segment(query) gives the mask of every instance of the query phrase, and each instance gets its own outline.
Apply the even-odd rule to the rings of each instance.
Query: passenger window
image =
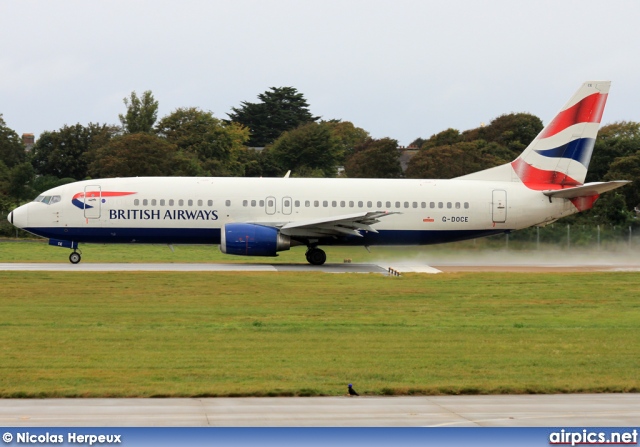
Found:
[[[431,209],[435,208],[435,202],[430,202],[430,207]]]
[[[398,208],[402,207],[401,206],[401,203],[398,201],[395,202],[395,207]]]
[[[391,203],[392,202],[388,201],[386,203],[386,208],[391,208]]]
[[[171,199],[168,201],[168,205],[171,207],[175,206],[174,205],[174,201],[175,200]]]
[[[349,207],[353,208],[354,206],[354,201],[349,201]]]
[[[373,206],[372,202],[370,201],[367,202],[367,207],[370,208],[374,207]]]
[[[300,201],[298,200],[297,199],[294,203],[294,205],[296,208],[300,207]]]
[[[447,208],[450,209],[452,208],[452,204],[451,202],[447,202]]]
[[[189,207],[193,206],[193,200],[191,199],[188,200],[188,205]]]
[[[248,200],[243,200],[243,202],[242,202],[244,207],[247,207],[248,205]]]
[[[160,206],[165,206],[165,201],[164,199],[160,199]]]
[[[208,200],[207,203],[209,207],[213,206],[213,200]],[[170,206],[171,205],[173,204],[171,200]]]
[[[228,207],[232,206],[231,205],[231,201],[227,199],[225,202],[225,205]],[[182,203],[182,200],[181,201]]]
[[[252,207],[256,207],[257,203],[256,200],[251,200],[251,205]]]
[[[328,207],[328,201],[324,200],[326,201],[323,201],[323,207]]]
[[[284,201],[284,206],[285,208],[289,208],[291,206],[290,202],[291,201],[287,199],[287,200]]]
[[[203,206],[203,202],[202,200],[198,200],[197,203],[199,207],[202,207]]]
[[[181,199],[178,201],[178,205],[182,207],[184,205],[184,201],[185,200]]]
[[[268,199],[267,204],[267,206],[271,208],[272,207],[274,207],[274,200],[270,199]]]
[[[377,201],[377,206],[378,208],[382,208],[382,203],[381,201]]]
[[[340,203],[340,207],[345,207],[346,205],[345,201],[341,201]]]
[[[151,202],[151,206],[156,206],[156,199],[152,199]]]
[[[460,209],[460,202],[456,202],[455,204],[455,208],[458,209]]]
[[[315,201],[314,202],[314,207],[319,207],[319,201],[317,200]]]
[[[309,207],[311,206],[311,202],[308,200],[306,200],[305,203],[305,207]]]
[[[134,206],[139,206],[139,199],[135,199],[134,202]]]
[[[409,202],[404,202],[404,208],[409,208]]]
[[[265,205],[265,201],[264,200],[260,200],[259,202],[259,206],[262,207],[266,206]]]
[[[426,208],[426,202],[421,202],[421,208],[424,208],[422,209]]]
[[[148,205],[148,201],[149,200],[145,199],[143,201],[143,206],[147,206]]]
[[[337,202],[336,201],[332,201],[332,207],[336,207],[337,206]]]
[[[469,208],[469,203],[467,202],[464,203],[464,208],[467,209]]]
[[[438,208],[441,209],[443,208],[443,202],[438,202]]]
[[[413,202],[413,208],[418,208],[418,206],[417,202]]]
[[[362,201],[358,201],[358,207],[361,208],[363,207],[363,203]]]

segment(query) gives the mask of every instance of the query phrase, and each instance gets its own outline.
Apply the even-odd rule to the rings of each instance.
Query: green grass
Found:
[[[126,244],[81,244],[82,263],[150,263],[219,263],[306,263],[304,254],[307,248],[303,246],[294,247],[290,250],[280,252],[277,257],[248,257],[222,254],[217,245],[175,245],[172,250],[166,245]],[[343,263],[345,259],[350,259],[354,262],[374,263],[381,259],[401,259],[421,256],[426,253],[446,255],[457,250],[469,248],[473,249],[474,245],[472,241],[440,246],[420,247],[372,247],[369,253],[364,247],[321,247],[327,252],[327,263]],[[71,250],[48,245],[45,239],[6,240],[0,241],[0,262],[67,262]]]
[[[542,274],[485,273],[430,275],[406,275],[398,279],[375,274],[268,273],[0,272],[0,397],[342,395],[350,382],[362,394],[552,393],[563,392],[640,392],[640,275],[634,273]]]
[[[223,262],[228,263],[306,263],[304,254],[307,249],[303,246],[295,247],[288,251],[280,252],[278,257],[248,257],[228,255],[221,253],[217,245],[177,245],[173,247],[173,251],[166,245],[118,244],[81,244],[82,258],[83,263],[105,263],[121,262],[128,263],[143,262],[180,263],[188,262],[193,263]],[[31,239],[29,240],[8,240],[0,241],[0,262],[67,262],[71,250],[48,245],[47,241],[42,239]],[[383,248],[374,250],[374,254],[368,253],[363,247],[323,247],[327,253],[328,258],[327,262],[333,263],[338,262],[342,263],[346,257],[356,262],[371,262],[381,254],[390,254],[394,256],[401,256],[408,251],[412,253],[419,253],[420,247],[406,248]]]
[[[346,258],[355,263],[375,263],[388,267],[399,261],[436,265],[440,262],[465,262],[472,266],[474,262],[525,263],[537,258],[540,262],[587,261],[601,260],[603,264],[627,262],[633,264],[637,263],[636,252],[625,245],[621,245],[602,250],[574,247],[570,250],[554,244],[541,245],[540,250],[514,247],[513,242],[507,247],[504,240],[495,240],[486,238],[440,245],[392,247],[376,246],[369,252],[362,247],[338,247],[326,246],[320,247],[327,252],[327,263],[343,263]],[[250,257],[227,255],[221,253],[217,245],[175,245],[173,251],[166,245],[122,244],[81,244],[82,263],[261,263],[299,263],[306,264],[305,255],[306,247],[300,246],[279,253],[277,257]],[[67,263],[71,250],[48,245],[45,239],[5,239],[0,241],[0,263],[10,262],[44,262]]]

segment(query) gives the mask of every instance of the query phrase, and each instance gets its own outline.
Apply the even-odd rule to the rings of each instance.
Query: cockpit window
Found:
[[[40,202],[48,205],[56,203],[61,201],[61,196],[55,195],[57,196],[38,196],[35,200],[34,198],[34,202]]]

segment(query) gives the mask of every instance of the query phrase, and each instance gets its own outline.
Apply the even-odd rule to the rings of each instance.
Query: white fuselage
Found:
[[[29,203],[16,209],[9,217],[13,224],[42,237],[79,242],[120,243],[134,242],[149,243],[220,243],[220,229],[228,223],[252,223],[279,228],[288,223],[341,216],[370,211],[385,211],[391,213],[373,226],[376,231],[361,231],[361,237],[353,236],[302,239],[297,243],[332,245],[398,245],[439,243],[490,235],[552,221],[578,211],[567,199],[550,199],[541,192],[530,189],[518,182],[463,180],[330,179],[272,178],[218,178],[140,177],[81,181],[51,189],[40,196],[56,198]]]

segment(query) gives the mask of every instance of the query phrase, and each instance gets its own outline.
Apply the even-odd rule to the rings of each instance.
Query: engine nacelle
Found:
[[[278,251],[290,250],[291,242],[289,236],[284,235],[276,228],[254,224],[240,223],[233,223],[231,224],[225,224],[221,230],[221,239],[220,248],[221,252],[228,254],[250,256],[275,256]]]

